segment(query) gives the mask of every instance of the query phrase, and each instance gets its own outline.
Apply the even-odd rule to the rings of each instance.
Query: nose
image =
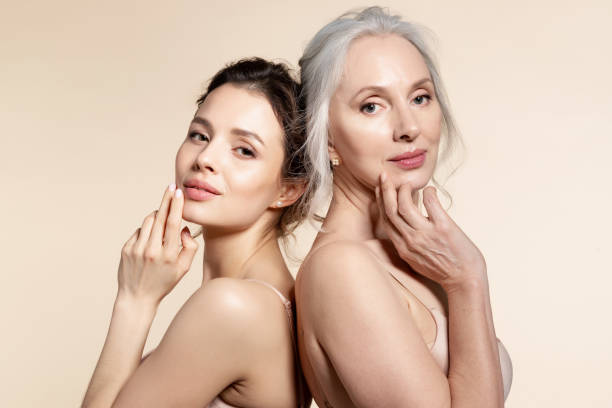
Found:
[[[413,142],[420,134],[420,127],[417,119],[407,103],[396,110],[394,133],[394,141],[400,141]]]
[[[218,166],[215,159],[215,153],[216,143],[213,147],[213,143],[212,141],[203,146],[198,154],[194,163],[194,170],[198,171],[209,172],[213,174],[217,174]]]

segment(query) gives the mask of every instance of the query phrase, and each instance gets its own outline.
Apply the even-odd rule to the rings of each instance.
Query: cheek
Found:
[[[179,148],[176,155],[175,160],[175,181],[177,184],[181,182],[182,178],[189,166],[189,161],[187,157],[185,146],[183,143]]]
[[[239,171],[235,171],[230,175],[226,175],[226,181],[229,191],[227,205],[232,207],[233,213],[243,219],[247,219],[251,220],[260,216],[274,201],[278,193],[280,176],[276,170],[265,166],[257,166],[250,168],[244,168]]]
[[[425,136],[429,139],[430,143],[438,144],[440,140],[442,127],[442,113],[439,107],[431,111],[430,114],[426,115],[424,119],[422,129]]]
[[[350,162],[368,162],[372,160],[379,162],[384,155],[385,140],[388,140],[392,132],[387,121],[376,118],[365,118],[358,115],[351,115],[347,114],[330,120],[332,137],[334,141],[334,146],[345,163]]]

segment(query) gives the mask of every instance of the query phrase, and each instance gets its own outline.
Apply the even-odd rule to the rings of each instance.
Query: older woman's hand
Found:
[[[165,192],[159,210],[154,211],[145,218],[142,224],[123,246],[118,274],[119,287],[118,292],[118,297],[127,297],[157,304],[170,292],[189,269],[198,248],[197,242],[191,236],[187,226],[179,234],[179,228],[181,223],[184,198],[181,190],[177,190],[174,185],[170,185]]]
[[[486,264],[481,252],[449,216],[440,204],[434,187],[425,187],[423,194],[423,200],[428,217],[422,215],[412,200],[412,187],[408,184],[401,185],[397,191],[385,173],[381,173],[380,186],[376,188],[376,198],[386,232],[397,250],[400,257],[412,267],[415,271],[440,284],[447,292],[461,286],[486,279]]]

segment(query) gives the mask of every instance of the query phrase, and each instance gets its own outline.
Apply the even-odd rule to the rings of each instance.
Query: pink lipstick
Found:
[[[416,149],[415,151],[403,153],[388,160],[391,161],[399,167],[403,169],[412,169],[420,167],[424,164],[426,156],[426,150],[422,149]]]
[[[196,201],[203,201],[211,199],[221,194],[219,190],[207,183],[203,181],[193,178],[184,183],[184,187],[185,195],[189,198]]]

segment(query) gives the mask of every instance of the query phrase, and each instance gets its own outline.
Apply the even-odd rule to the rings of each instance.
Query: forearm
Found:
[[[98,362],[91,379],[83,401],[83,407],[111,407],[123,385],[139,365],[146,340],[157,308],[155,304],[139,301],[118,295],[114,305],[113,311],[108,333]]]
[[[493,322],[489,294],[488,284],[485,271],[481,278],[472,280],[447,290],[449,307],[449,351],[450,361],[448,378],[453,408],[498,407],[503,407],[504,397],[498,347]]]

